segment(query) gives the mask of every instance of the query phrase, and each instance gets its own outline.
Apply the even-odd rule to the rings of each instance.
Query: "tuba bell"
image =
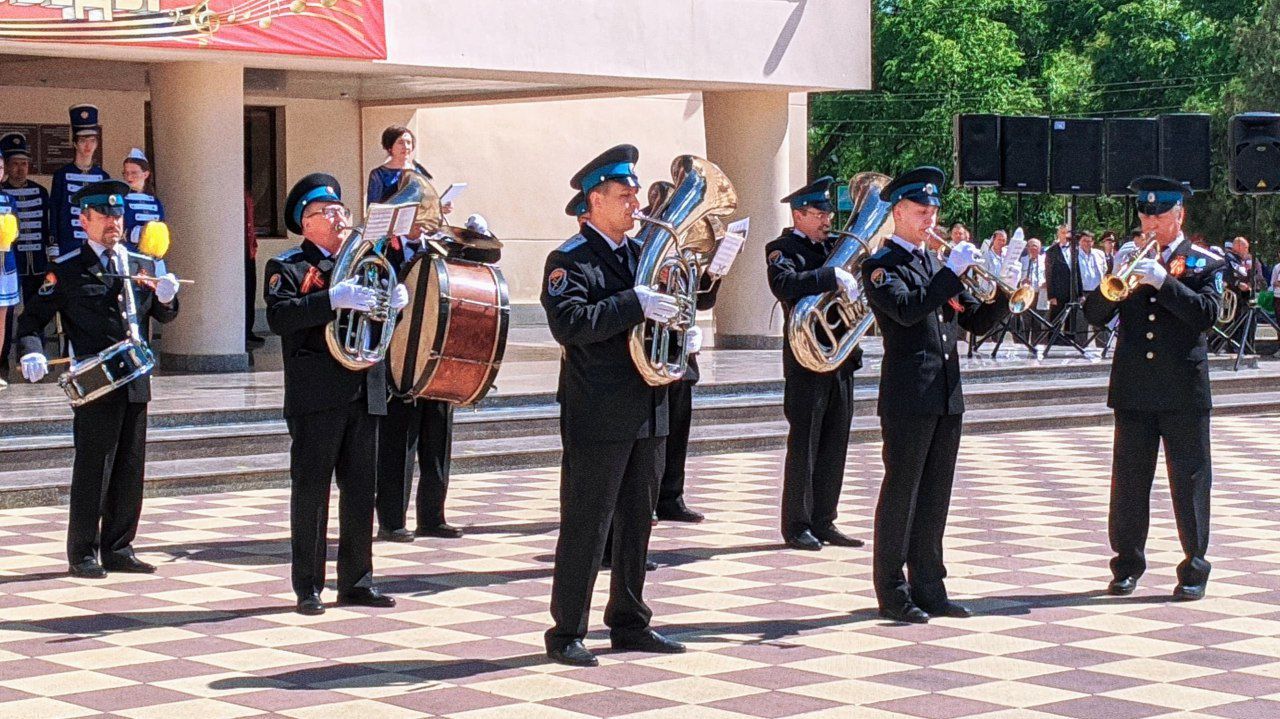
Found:
[[[369,237],[362,226],[350,230],[336,256],[331,283],[336,284],[354,278],[359,284],[377,292],[379,302],[369,311],[343,309],[337,311],[337,317],[327,324],[325,334],[326,344],[332,356],[347,369],[354,371],[364,370],[384,360],[395,330],[396,317],[390,308],[390,293],[398,281],[394,268],[384,254],[390,237]],[[415,224],[423,224],[431,230],[438,229],[442,221],[438,195],[425,177],[415,172],[404,172],[397,190],[385,203],[395,205],[414,203],[418,206]]]
[[[795,304],[788,317],[787,326],[788,341],[794,355],[801,365],[813,372],[829,372],[839,367],[874,324],[874,316],[864,296],[850,297],[840,289],[804,297]],[[857,278],[863,261],[876,251],[893,230],[890,204],[880,199],[880,193],[893,179],[879,173],[865,172],[856,175],[849,181],[849,194],[853,204],[853,211],[844,230],[832,233],[842,238],[825,263],[825,267],[842,267]]]
[[[636,239],[642,242],[635,282],[675,297],[680,311],[665,324],[648,320],[632,328],[629,338],[630,355],[640,374],[650,386],[661,386],[681,379],[688,369],[688,355],[685,345],[686,333],[696,323],[697,295],[702,278],[723,236],[723,225],[717,222],[718,218],[732,214],[737,206],[737,196],[731,182],[719,167],[707,160],[690,155],[680,155],[673,161],[671,171],[673,180],[669,187],[664,183],[652,194],[649,213],[635,215],[644,225]]]

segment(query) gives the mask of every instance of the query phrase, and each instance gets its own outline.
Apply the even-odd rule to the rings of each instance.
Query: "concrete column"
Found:
[[[195,280],[195,285],[184,285],[180,293],[181,309],[177,319],[162,328],[161,365],[164,370],[192,372],[229,372],[249,370],[249,359],[245,350],[243,265],[244,245],[243,152],[243,68],[238,64],[215,62],[176,62],[151,65],[150,82],[157,193],[164,205],[173,240],[166,262],[170,270],[181,277]]]
[[[748,241],[720,291],[714,312],[716,324],[715,347],[727,349],[760,349],[781,347],[782,316],[767,285],[764,248],[790,221],[786,206],[778,201],[803,179],[804,161],[798,163],[800,176],[792,178],[796,147],[804,153],[805,115],[800,111],[798,122],[793,116],[788,93],[774,91],[726,92],[703,92],[708,159],[719,165],[733,181],[740,202],[737,217],[749,216],[752,222]]]

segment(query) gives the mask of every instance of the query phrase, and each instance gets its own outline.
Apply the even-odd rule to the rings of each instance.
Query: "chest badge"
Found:
[[[325,285],[325,281],[319,268],[312,265],[308,270],[300,287],[300,294],[306,294],[313,290],[323,289]]]
[[[1185,257],[1180,256],[1173,259],[1169,268],[1169,273],[1175,277],[1180,277],[1185,274],[1187,265]]]
[[[779,250],[774,250],[768,254],[767,259],[767,263],[770,265],[777,265],[782,258],[782,252]]]
[[[877,268],[870,274],[870,281],[874,287],[882,287],[888,283],[887,273],[884,268]]]
[[[38,294],[42,296],[47,296],[52,294],[57,284],[57,278],[54,272],[48,272],[45,276],[43,283],[38,290]]]

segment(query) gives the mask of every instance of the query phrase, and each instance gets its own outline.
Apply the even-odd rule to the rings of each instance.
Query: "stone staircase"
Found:
[[[149,495],[185,494],[288,485],[288,438],[278,402],[216,403],[157,412],[153,403],[148,440],[147,491]],[[1112,417],[1105,404],[1110,362],[1022,363],[972,365],[964,370],[967,434],[1108,424]],[[453,469],[455,474],[550,466],[559,464],[558,409],[551,390],[536,389],[493,396],[478,407],[456,412]],[[0,421],[0,508],[65,503],[69,487],[73,452],[69,413],[26,416],[10,407]],[[788,429],[782,411],[782,380],[756,378],[707,382],[696,389],[690,453],[699,454],[775,449],[784,446]],[[1248,358],[1239,371],[1231,371],[1232,357],[1214,357],[1210,364],[1217,414],[1280,412],[1280,362]],[[856,378],[854,422],[851,431],[854,442],[880,440],[876,410],[877,380],[874,365]]]

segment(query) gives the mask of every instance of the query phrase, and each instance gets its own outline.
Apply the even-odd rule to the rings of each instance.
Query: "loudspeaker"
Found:
[[[999,117],[993,114],[955,115],[953,127],[954,146],[955,150],[954,174],[956,185],[964,187],[992,187],[1000,185],[1000,146]]]
[[[999,120],[1000,162],[1000,190],[1008,192],[1031,193],[1044,193],[1048,187],[1049,155],[1049,118],[1042,116],[1001,116]]]
[[[1273,194],[1280,191],[1280,114],[1264,112],[1250,112],[1233,116],[1230,121],[1228,135],[1229,139],[1228,158],[1230,179],[1229,184],[1230,191],[1235,194]]]
[[[1099,195],[1102,191],[1102,176],[1104,120],[1097,118],[1055,118],[1052,122],[1050,146],[1050,193],[1055,194],[1078,195]]]
[[[1211,160],[1210,115],[1184,113],[1160,115],[1158,119],[1160,131],[1160,174],[1188,185],[1194,191],[1208,191],[1211,185]]]
[[[1159,153],[1159,129],[1157,120],[1144,118],[1113,118],[1106,120],[1106,173],[1105,190],[1108,195],[1130,195],[1128,187],[1132,180],[1140,176],[1160,174]]]

